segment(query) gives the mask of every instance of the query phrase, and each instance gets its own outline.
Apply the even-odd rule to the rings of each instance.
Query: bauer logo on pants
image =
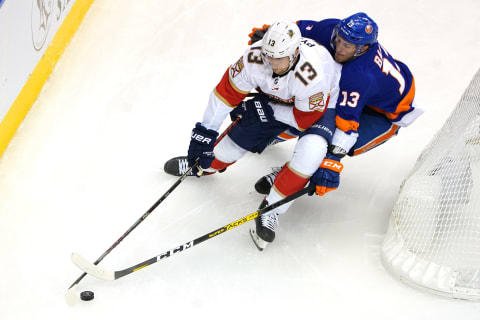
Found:
[[[265,112],[262,105],[259,101],[255,101],[254,103],[258,114],[261,121],[262,122],[268,122],[268,120],[265,114]]]

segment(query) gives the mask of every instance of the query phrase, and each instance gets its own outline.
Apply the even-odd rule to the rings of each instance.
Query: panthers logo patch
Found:
[[[314,110],[323,111],[327,105],[324,100],[324,96],[323,92],[321,92],[309,97],[309,108],[310,110]]]
[[[230,71],[231,78],[235,78],[243,69],[244,68],[243,59],[243,55],[235,64],[231,66]]]

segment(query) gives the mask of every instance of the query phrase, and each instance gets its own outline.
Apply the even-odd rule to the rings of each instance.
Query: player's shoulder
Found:
[[[247,69],[257,67],[263,67],[264,65],[263,57],[262,52],[262,42],[261,40],[251,45],[245,50],[238,63],[242,63],[245,67]]]
[[[342,70],[342,75],[347,76],[353,76],[363,78],[370,78],[375,75],[379,72],[382,72],[375,61],[375,57],[379,49],[378,43],[375,43],[366,53],[344,64]]]
[[[319,72],[326,73],[340,73],[342,66],[334,60],[329,51],[325,47],[313,40],[308,38],[302,38],[300,49],[300,57],[299,62],[296,66],[301,68],[306,63]]]
[[[306,60],[319,62],[323,62],[330,63],[335,61],[327,49],[322,45],[316,41],[312,39],[303,37],[301,41],[300,48],[300,57]]]
[[[297,24],[301,30],[302,31],[314,33],[328,31],[332,32],[333,28],[341,21],[338,19],[324,19],[319,21],[309,20],[301,20],[297,21]]]
[[[293,83],[295,95],[300,100],[304,99],[316,94],[323,94],[323,92],[328,92],[337,84],[340,77],[342,66],[334,60],[328,51],[322,46],[309,39],[302,41],[299,59],[293,71],[293,73],[295,80]],[[310,46],[307,44],[315,44]]]
[[[256,42],[251,44],[247,49],[247,51],[252,50],[259,50],[259,49],[261,50],[263,40],[261,39]]]
[[[244,52],[243,56],[245,57],[249,55],[251,53],[256,53],[257,55],[261,54],[262,48],[262,40],[260,40],[248,46],[244,51]]]
[[[246,50],[244,52],[244,56],[248,56],[251,53],[261,54],[262,46],[262,40],[260,40],[247,47]]]

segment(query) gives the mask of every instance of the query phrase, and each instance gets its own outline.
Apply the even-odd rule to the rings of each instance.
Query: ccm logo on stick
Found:
[[[205,137],[201,135],[197,134],[193,132],[192,133],[191,138],[198,141],[206,144],[210,144],[212,141],[212,139],[210,138]]]

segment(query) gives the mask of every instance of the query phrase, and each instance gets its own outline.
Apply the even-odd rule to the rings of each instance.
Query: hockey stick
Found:
[[[156,207],[168,197],[189,174],[193,168],[199,165],[200,161],[198,158],[195,163],[184,172],[182,176],[177,179],[177,180],[147,211],[108,249],[93,263],[96,265],[102,261],[105,257],[107,255],[122,241],[143,221],[156,209]],[[74,281],[68,289],[67,294],[67,300],[68,304],[73,304],[73,301],[75,293],[75,287],[87,274],[85,271],[78,279]],[[215,145],[217,145],[240,119],[238,118],[230,124],[216,140]]]
[[[182,176],[178,178],[176,182],[148,209],[146,213],[145,213],[125,232],[118,240],[114,242],[112,246],[103,253],[94,263],[95,266],[100,262],[122,241],[143,221],[154,211],[156,207],[168,197],[188,175],[191,171],[193,167],[188,168]],[[67,300],[71,305],[71,297],[75,291],[75,287],[87,274],[85,271],[79,278],[72,283],[67,292]],[[194,165],[195,166],[199,164],[200,160],[197,160]]]
[[[91,263],[78,253],[74,252],[71,257],[74,264],[86,273],[103,280],[116,280],[127,275],[151,265],[161,260],[169,257],[175,254],[186,250],[203,242],[241,225],[256,218],[261,215],[297,198],[311,191],[315,191],[315,185],[309,185],[309,186],[289,196],[262,209],[260,209],[244,217],[204,235],[151,258],[135,265],[125,269],[117,271],[109,271]]]

